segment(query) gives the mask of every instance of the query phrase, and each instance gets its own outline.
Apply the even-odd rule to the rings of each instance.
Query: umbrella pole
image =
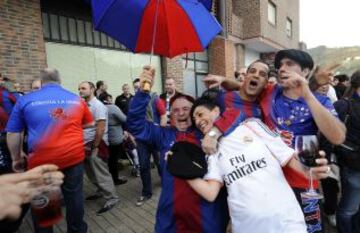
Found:
[[[156,4],[155,19],[153,31],[152,40],[151,50],[150,61],[150,66],[152,63],[152,58],[154,53],[154,49],[156,36],[157,26],[158,18],[159,2],[161,0],[156,0]]]

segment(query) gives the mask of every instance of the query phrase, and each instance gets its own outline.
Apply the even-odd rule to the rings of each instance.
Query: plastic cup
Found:
[[[41,193],[37,195],[32,199],[31,204],[32,212],[39,226],[44,227],[48,227],[53,225],[57,223],[62,219],[61,200],[61,191],[59,186],[49,185],[44,188],[44,189]]]

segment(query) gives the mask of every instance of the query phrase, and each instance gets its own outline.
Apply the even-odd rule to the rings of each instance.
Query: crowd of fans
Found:
[[[28,93],[21,92],[20,86],[5,77],[0,77],[0,208],[0,232],[16,232],[34,196],[42,192],[44,186],[50,184],[61,187],[66,212],[67,232],[87,232],[88,227],[84,219],[84,200],[90,201],[103,198],[103,205],[97,212],[98,216],[110,210],[120,202],[115,186],[125,184],[127,177],[119,177],[119,158],[128,159],[132,167],[132,176],[140,177],[142,186],[135,204],[139,207],[152,198],[151,157],[161,179],[161,192],[156,214],[155,233],[192,232],[221,233],[230,228],[234,233],[261,232],[310,232],[324,232],[324,218],[342,233],[360,233],[360,71],[355,72],[350,78],[346,74],[333,75],[333,67],[315,67],[311,56],[303,51],[290,49],[277,52],[273,66],[277,70],[270,70],[270,65],[259,59],[235,73],[235,77],[225,77],[208,74],[203,80],[208,89],[197,99],[177,91],[174,78],[165,79],[165,92],[159,95],[142,87],[144,83],[154,84],[156,70],[150,66],[145,66],[140,76],[133,81],[133,94],[129,84],[122,85],[122,93],[114,99],[107,91],[106,81],[99,81],[95,84],[89,81],[79,82],[77,95],[63,88],[59,72],[50,68],[42,70],[39,79],[34,80]],[[295,142],[302,136],[317,136],[320,150],[314,153],[314,166],[305,165]],[[96,188],[96,192],[87,197],[83,197],[83,182],[84,174]],[[309,179],[317,192],[323,192],[324,199],[302,195],[310,188]],[[52,232],[52,227],[42,227],[34,217],[35,232]],[[167,166],[170,162],[176,166]]]

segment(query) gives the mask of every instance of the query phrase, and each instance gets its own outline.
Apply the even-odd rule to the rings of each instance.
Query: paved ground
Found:
[[[136,207],[135,204],[137,198],[140,193],[141,187],[141,183],[140,178],[131,177],[129,167],[126,167],[121,173],[121,175],[126,176],[128,180],[127,184],[116,186],[121,202],[110,211],[100,216],[96,216],[96,211],[102,207],[103,202],[102,200],[90,201],[86,201],[85,208],[85,220],[88,224],[90,233],[134,233],[134,232],[138,233],[153,232],[155,221],[155,213],[160,191],[160,180],[156,172],[156,169],[152,169],[153,189],[154,194],[152,199],[148,201],[141,207]],[[34,232],[30,217],[28,214],[18,233],[27,233]],[[56,233],[66,233],[66,224],[64,218],[59,224],[55,226],[54,231]],[[85,179],[85,196],[92,194],[95,190],[94,186]]]
[[[85,221],[89,224],[89,233],[138,233],[153,232],[155,220],[155,213],[160,191],[160,180],[156,172],[156,169],[152,169],[153,185],[153,189],[154,193],[153,198],[140,207],[136,207],[135,203],[141,189],[141,182],[139,178],[130,177],[130,171],[128,166],[121,172],[123,176],[127,176],[128,181],[125,185],[116,186],[122,202],[109,212],[99,216],[96,215],[96,211],[101,208],[103,203],[101,200],[93,201],[87,201],[85,207]],[[29,214],[25,220],[18,233],[29,233],[34,232]],[[63,219],[54,229],[54,233],[66,233],[66,224]],[[85,179],[85,197],[93,193],[96,189]],[[327,225],[326,226],[326,233],[336,233],[336,230]]]

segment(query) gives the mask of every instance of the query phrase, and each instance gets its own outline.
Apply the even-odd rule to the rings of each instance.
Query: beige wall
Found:
[[[139,75],[142,70],[142,66],[149,63],[149,55],[135,54],[127,52],[121,51],[103,49],[70,45],[57,43],[47,42],[46,47],[47,62],[49,67],[58,69],[62,78],[62,83],[64,87],[76,93],[78,85],[81,81],[91,81],[95,83],[99,80],[104,80],[108,86],[108,91],[114,98],[121,93],[121,86],[125,83],[132,84],[133,79]],[[153,90],[160,94],[162,89],[160,57],[156,56],[152,58],[152,63],[157,69],[155,86],[154,86]]]
[[[268,0],[262,0],[260,5],[261,19],[261,26],[262,36],[286,48],[299,48],[299,0],[271,0],[276,6],[277,11],[276,20],[276,25],[274,26],[268,22],[267,12],[268,8]],[[293,34],[291,38],[287,36],[286,31],[286,21],[288,17],[292,22],[293,27],[292,30]]]
[[[274,26],[268,22],[267,9],[268,11],[268,0],[232,0],[232,14],[237,17],[231,21],[234,22],[238,22],[231,27],[242,27],[242,30],[231,30],[238,33],[233,34],[236,36],[241,35],[241,39],[250,39],[260,37],[264,38],[270,41],[270,42],[286,48],[299,48],[299,0],[275,0],[271,1],[277,6],[277,15],[276,19],[278,23]],[[293,28],[293,35],[290,39],[286,34],[286,18],[288,17],[292,20]]]

